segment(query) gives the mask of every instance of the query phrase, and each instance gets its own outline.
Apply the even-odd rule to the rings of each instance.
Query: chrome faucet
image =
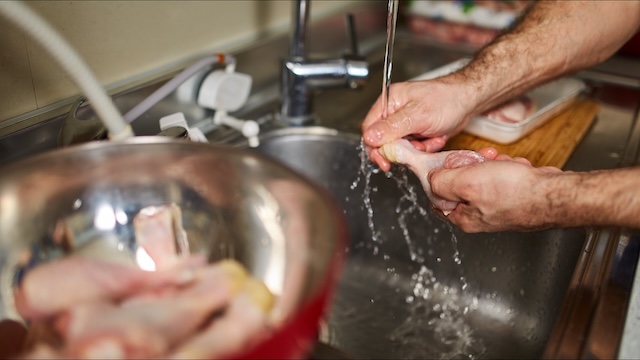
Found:
[[[289,58],[283,61],[281,85],[282,95],[282,108],[281,113],[283,121],[291,125],[305,125],[312,124],[315,120],[312,103],[313,89],[320,88],[346,86],[354,89],[364,84],[369,74],[368,65],[364,58],[358,56],[358,51],[353,16],[349,14],[347,18],[347,26],[352,54],[337,59],[312,60],[307,58],[305,46],[308,27],[309,8],[310,0],[296,0],[293,9],[292,26]]]

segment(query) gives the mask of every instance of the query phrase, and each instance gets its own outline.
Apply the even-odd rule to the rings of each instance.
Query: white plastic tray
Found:
[[[482,116],[475,116],[463,131],[502,144],[509,144],[519,140],[536,128],[542,125],[569,105],[586,87],[584,82],[575,78],[565,77],[543,85],[525,94],[537,103],[537,109],[528,117],[519,123],[507,123],[495,120]],[[470,59],[464,58],[416,77],[411,80],[422,80],[433,79],[450,73],[464,66]]]

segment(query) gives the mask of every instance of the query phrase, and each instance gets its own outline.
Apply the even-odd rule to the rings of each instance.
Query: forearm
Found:
[[[544,221],[551,225],[560,226],[583,226],[587,225],[600,226],[620,226],[640,229],[640,168],[625,168],[627,169],[587,172],[566,172],[552,175],[541,184],[545,190],[547,203],[547,210],[542,212],[546,218]]]
[[[538,1],[512,30],[500,36],[476,54],[474,60],[463,70],[453,75],[456,80],[462,79],[470,88],[478,105],[475,112],[487,110],[512,97],[551,79],[589,67],[602,61],[614,54],[640,27],[640,1]]]

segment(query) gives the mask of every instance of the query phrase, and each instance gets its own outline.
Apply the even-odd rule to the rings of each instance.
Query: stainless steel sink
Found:
[[[429,205],[416,177],[400,168],[392,168],[392,177],[382,173],[369,174],[373,166],[361,156],[359,136],[319,127],[311,128],[290,128],[273,132],[263,137],[258,150],[291,166],[327,188],[341,204],[348,219],[351,238],[347,265],[327,325],[322,331],[321,340],[358,358],[540,358],[543,353],[586,238],[582,229],[521,233],[464,234],[429,212]]]

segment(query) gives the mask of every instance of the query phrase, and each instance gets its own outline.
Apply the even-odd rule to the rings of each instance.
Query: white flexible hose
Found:
[[[208,66],[214,64],[226,64],[226,72],[231,72],[235,69],[236,61],[234,56],[223,54],[217,54],[219,55],[205,57],[185,69],[154,92],[127,112],[124,116],[125,121],[129,123],[132,122],[159,102],[198,72]]]
[[[111,139],[119,139],[134,136],[131,127],[123,119],[120,113],[113,103],[111,98],[106,93],[104,89],[83,60],[58,32],[43,19],[21,2],[15,1],[0,1],[0,13],[10,22],[14,24],[42,46],[58,63],[81,90],[90,102],[95,111],[104,124],[108,131]]]

